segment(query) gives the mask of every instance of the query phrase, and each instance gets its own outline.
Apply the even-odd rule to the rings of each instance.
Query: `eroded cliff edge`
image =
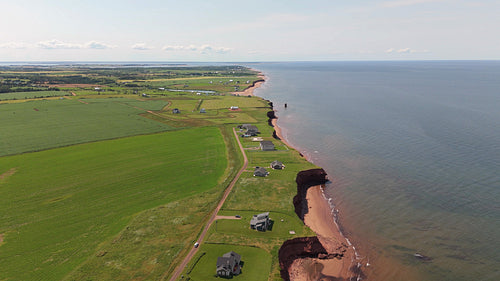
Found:
[[[283,280],[290,281],[290,267],[297,259],[311,258],[315,258],[323,260],[330,259],[342,259],[347,249],[347,245],[340,245],[333,250],[327,250],[318,237],[304,237],[288,240],[284,242],[279,251],[280,274]],[[310,187],[324,184],[328,181],[326,172],[320,168],[302,171],[298,173],[296,178],[297,188],[297,193],[293,199],[295,211],[299,218],[304,222],[304,218],[309,209],[308,202],[306,198],[307,192]],[[344,279],[332,276],[323,276],[329,280],[344,280]]]

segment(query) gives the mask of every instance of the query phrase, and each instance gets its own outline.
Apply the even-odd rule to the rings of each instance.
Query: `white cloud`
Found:
[[[400,49],[395,52],[400,53],[405,53],[407,54],[412,52],[413,51],[409,48],[402,48],[404,49]]]
[[[50,40],[37,42],[36,46],[43,49],[81,49],[83,45],[64,42],[56,39],[55,39]]]
[[[395,54],[393,53],[402,54],[419,54],[430,53],[430,51],[428,50],[417,50],[409,48],[402,48],[400,49],[390,48],[386,50],[385,53],[390,54]]]
[[[38,48],[47,49],[106,49],[115,48],[115,46],[96,41],[90,41],[86,43],[82,44],[80,44],[70,43],[55,39],[50,40],[42,41],[41,41],[35,44]]]
[[[0,49],[25,49],[29,46],[27,44],[19,42],[6,42],[8,43],[4,43],[0,44]]]
[[[109,49],[117,47],[115,46],[104,43],[95,41],[91,41],[84,44],[83,47],[87,49]]]
[[[195,51],[199,50],[199,47],[197,47],[194,45],[189,45],[185,46],[181,45],[166,45],[168,46],[164,46],[162,49],[166,51]]]
[[[144,43],[137,43],[133,45],[132,44],[131,48],[137,50],[142,50],[140,51],[146,50],[150,50],[154,48],[149,46],[148,46]]]
[[[214,47],[210,45],[206,44],[200,46],[192,45],[182,46],[184,45],[168,45],[161,48],[165,51],[169,51],[174,52],[178,51],[191,52],[198,52],[202,54],[208,54],[213,53],[224,54],[228,53],[232,51],[232,48],[222,47]]]

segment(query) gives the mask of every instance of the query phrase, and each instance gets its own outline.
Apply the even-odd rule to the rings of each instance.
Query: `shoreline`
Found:
[[[336,278],[333,280],[349,280],[352,278],[358,278],[363,275],[359,270],[361,265],[357,262],[358,254],[348,238],[344,236],[337,221],[338,219],[329,201],[324,194],[322,185],[318,185],[308,188],[306,198],[309,212],[305,214],[303,222],[316,234],[318,239],[326,250],[328,254],[335,254],[342,253],[342,258],[297,258],[288,269],[290,280],[302,281],[303,280],[320,280],[317,278]],[[277,125],[278,117],[271,119],[271,123],[274,128],[276,136],[288,147],[296,150],[287,140],[284,136],[282,129]],[[303,157],[308,161],[312,163],[307,157]],[[297,150],[301,155],[303,154]]]
[[[254,96],[253,91],[261,86],[267,79],[267,77],[261,72],[260,71],[258,75],[257,76],[261,79],[254,82],[254,83],[244,90],[243,91],[239,91],[231,92],[231,94],[235,95]],[[257,71],[259,70],[251,69]]]
[[[310,268],[323,268],[319,273],[324,276],[328,276],[348,279],[346,278],[354,277],[351,269],[355,262],[356,258],[356,251],[340,230],[335,217],[334,212],[323,192],[323,186],[313,186],[308,189],[306,198],[309,208],[308,212],[304,217],[304,223],[312,230],[316,233],[320,243],[324,246],[328,253],[334,253],[343,252],[343,257],[340,259],[306,259],[301,263],[293,265],[304,268],[306,273],[313,272]],[[306,264],[310,260],[310,265]],[[318,264],[323,266],[316,266]]]

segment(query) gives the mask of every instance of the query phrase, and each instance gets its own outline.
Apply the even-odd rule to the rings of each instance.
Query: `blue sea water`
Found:
[[[267,75],[267,82],[255,91],[256,95],[273,101],[278,117],[278,123],[288,141],[312,161],[326,170],[332,182],[326,186],[325,193],[340,211],[339,218],[345,233],[359,251],[367,280],[500,280],[500,61],[427,61],[423,62],[309,62],[263,63],[249,65]],[[416,258],[415,252],[430,257],[429,262]]]

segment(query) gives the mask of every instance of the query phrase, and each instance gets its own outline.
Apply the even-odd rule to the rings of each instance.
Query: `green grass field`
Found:
[[[192,271],[190,272],[189,277],[194,281],[220,280],[222,279],[215,276],[217,258],[230,251],[233,251],[241,255],[241,259],[244,264],[242,268],[241,274],[233,277],[233,280],[243,280],[266,281],[268,278],[271,268],[271,254],[262,249],[256,247],[252,247],[233,245],[206,244],[201,247],[199,253],[193,259],[196,263]]]
[[[184,271],[185,277],[195,281],[218,279],[214,277],[216,257],[233,250],[241,254],[244,262],[243,273],[233,279],[253,281],[279,280],[278,250],[285,239],[314,235],[294,213],[292,199],[296,191],[295,177],[298,171],[315,167],[297,153],[271,137],[273,130],[267,123],[268,102],[257,97],[231,96],[237,81],[241,91],[258,78],[253,71],[240,67],[204,68],[141,68],[99,69],[85,68],[41,70],[27,67],[5,72],[6,79],[0,81],[8,86],[13,76],[26,87],[42,78],[54,84],[90,83],[89,87],[65,89],[75,92],[76,96],[27,99],[20,94],[0,103],[1,136],[0,141],[0,280],[166,280],[192,247],[222,194],[243,163],[232,128],[244,123],[257,124],[264,140],[272,140],[278,150],[271,152],[258,151],[259,143],[247,138],[240,138],[250,162],[221,210],[220,215],[241,215],[241,220],[217,220],[210,229],[197,255]],[[251,215],[269,210],[274,223],[272,231],[258,232],[249,228]],[[266,178],[252,177],[254,166],[267,166],[274,160],[281,160],[286,166],[285,170],[274,171]],[[186,90],[212,90],[218,93],[205,95],[194,92],[169,92],[158,87]],[[94,91],[92,84],[104,84],[102,91]],[[179,108],[182,114],[172,114],[172,108]],[[230,111],[229,106],[237,106],[242,110]],[[205,107],[206,113],[198,112]]]
[[[31,92],[20,92],[4,93],[0,93],[0,101],[5,100],[13,100],[30,99],[42,97],[57,97],[69,95],[70,93],[66,91],[33,91]]]
[[[171,126],[145,118],[139,115],[147,110],[159,110],[169,102],[162,100],[148,100],[142,101],[125,98],[102,98],[100,99],[84,99],[40,100],[18,103],[8,103],[0,104],[0,120],[2,120],[2,137],[0,141],[0,156],[40,150],[87,142],[123,137],[134,135],[145,134],[171,130]]]
[[[136,213],[170,202],[216,188],[227,166],[226,148],[219,129],[214,127],[206,127],[85,144],[38,152],[0,158],[0,233],[4,239],[0,253],[0,275],[3,280],[59,280],[93,254],[97,246],[122,230]]]

